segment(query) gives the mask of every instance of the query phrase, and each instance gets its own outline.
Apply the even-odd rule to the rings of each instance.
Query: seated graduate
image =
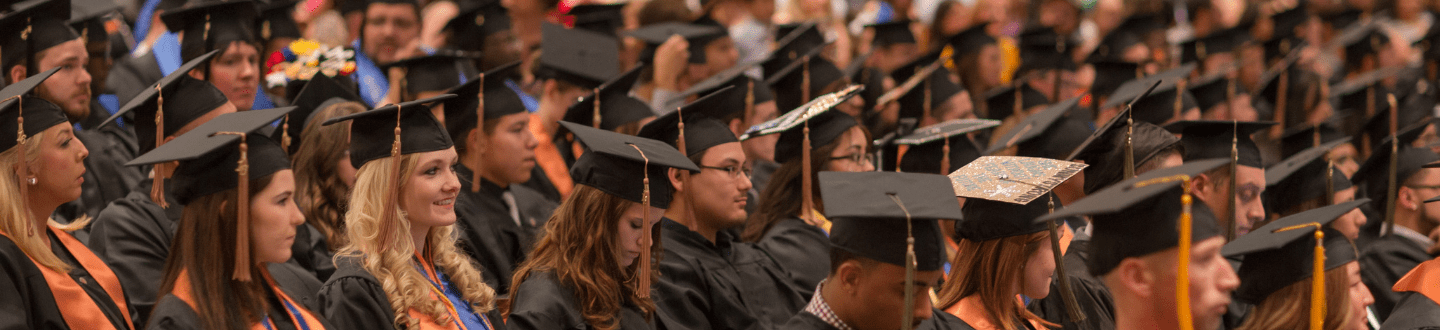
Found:
[[[819,284],[808,305],[785,325],[784,329],[840,329],[881,330],[918,328],[929,329],[971,329],[958,319],[932,307],[929,293],[941,280],[945,255],[941,230],[936,220],[961,218],[960,210],[946,177],[934,174],[879,172],[850,173],[824,172],[820,174],[820,186],[828,205],[827,214],[835,220],[828,247],[832,266],[827,277]]]
[[[279,142],[290,153],[295,179],[295,202],[305,216],[306,224],[297,230],[293,256],[295,263],[313,273],[318,280],[325,281],[335,270],[333,263],[333,254],[347,242],[342,218],[348,209],[349,190],[354,186],[356,170],[348,156],[350,141],[350,125],[321,125],[325,120],[366,111],[363,101],[352,87],[323,74],[316,74],[300,88],[292,104],[296,107],[271,139]]]
[[[1356,250],[1351,240],[1327,225],[1370,200],[1364,199],[1314,209],[1276,220],[1224,246],[1222,253],[1228,256],[1244,255],[1245,263],[1237,270],[1241,283],[1235,294],[1235,298],[1256,306],[1237,329],[1295,329],[1312,328],[1358,330],[1368,330],[1367,307],[1374,301],[1368,289],[1360,279],[1361,273]]]
[[[811,178],[817,173],[823,171],[865,172],[874,170],[869,133],[850,115],[831,109],[855,95],[856,86],[843,91],[822,96],[815,102],[794,110],[773,121],[757,126],[766,128],[746,134],[751,137],[776,134],[780,135],[775,148],[776,160],[782,164],[761,194],[760,205],[747,221],[741,237],[746,241],[757,243],[757,247],[769,254],[790,273],[802,295],[808,295],[830,271],[827,236],[831,224],[822,213],[825,207],[818,197],[818,185]],[[792,118],[787,127],[777,125]],[[807,147],[806,125],[809,130]],[[807,114],[803,118],[796,115],[800,113]]]
[[[1428,188],[1440,186],[1440,170],[1426,165],[1440,160],[1440,156],[1425,148],[1408,147],[1405,137],[1401,136],[1398,154],[1392,153],[1395,140],[1386,138],[1355,174],[1354,178],[1366,191],[1365,195],[1372,199],[1377,220],[1361,228],[1361,235],[1357,242],[1363,280],[1370,289],[1375,301],[1373,309],[1381,320],[1390,318],[1391,310],[1400,298],[1400,293],[1392,290],[1398,280],[1421,263],[1433,258],[1428,249],[1435,243],[1427,237],[1429,224],[1434,224],[1440,216],[1439,204],[1423,202],[1440,196],[1440,190]],[[1388,178],[1392,175],[1396,178],[1395,185],[1390,185]],[[1380,220],[1393,218],[1393,226]],[[1391,162],[1391,155],[1396,156],[1397,162]]]
[[[464,251],[481,266],[485,282],[501,294],[509,292],[511,276],[516,266],[524,260],[556,205],[539,192],[524,185],[534,174],[536,138],[526,129],[533,117],[526,112],[519,95],[506,85],[506,76],[521,63],[515,62],[499,67],[448,92],[458,96],[445,102],[444,107],[446,127],[460,157],[460,164],[455,170],[460,178],[461,187],[455,208],[460,226],[460,235]],[[483,105],[478,99],[483,95]]]
[[[1358,189],[1335,163],[1328,161],[1323,158],[1336,147],[1349,141],[1348,137],[1343,139],[1306,149],[1285,160],[1266,169],[1267,186],[1265,198],[1266,206],[1275,218],[1286,217],[1302,212],[1321,207],[1354,201]],[[1327,225],[1352,240],[1356,240],[1368,219],[1357,207]]]
[[[675,197],[660,224],[666,255],[660,262],[660,279],[656,286],[656,304],[668,328],[705,329],[771,329],[782,325],[806,304],[805,297],[801,296],[783,267],[749,242],[740,242],[731,230],[744,224],[751,182],[749,178],[750,169],[741,144],[721,120],[731,112],[744,109],[745,92],[734,88],[725,88],[696,100],[649,123],[641,129],[639,136],[659,140],[683,149],[688,158],[700,167],[700,172],[671,170],[666,177],[675,190]]]
[[[1398,282],[1393,289],[1401,293],[1401,297],[1392,312],[1392,317],[1388,319],[1380,326],[1380,330],[1400,330],[1425,329],[1440,326],[1440,302],[1440,293],[1434,283],[1440,282],[1440,259],[1433,259],[1420,264]]]
[[[494,329],[491,319],[483,314],[494,308],[494,290],[485,284],[473,260],[460,251],[456,240],[454,202],[461,186],[453,168],[459,161],[450,139],[427,105],[454,96],[445,96],[408,102],[326,120],[327,125],[349,122],[351,126],[350,161],[359,165],[345,223],[348,243],[336,254],[336,271],[319,291],[320,311],[341,329]]]
[[[0,91],[0,121],[13,124],[0,125],[0,164],[8,173],[0,176],[0,256],[0,298],[0,328],[97,329],[133,329],[128,306],[122,286],[112,270],[83,244],[68,233],[89,223],[85,217],[63,226],[48,217],[61,204],[80,198],[84,160],[89,155],[86,147],[74,137],[72,127],[61,108],[30,92],[59,69],[52,69],[17,82]]]
[[[259,11],[257,0],[227,1],[190,2],[184,7],[164,13],[160,18],[173,31],[180,32],[180,60],[187,62],[213,51],[221,52],[196,70],[188,72],[190,76],[214,84],[239,111],[268,108],[275,106],[264,92],[260,90],[262,54],[263,46],[257,36]]]
[[[658,275],[655,260],[660,252],[659,231],[653,229],[671,203],[673,190],[666,179],[669,167],[692,172],[700,169],[676,149],[658,141],[610,132],[574,123],[562,122],[588,149],[571,170],[576,182],[575,191],[559,207],[546,225],[546,235],[539,240],[528,259],[520,265],[513,277],[506,323],[512,329],[652,329],[657,307],[651,298],[651,285]]]
[[[575,159],[570,150],[571,144],[563,139],[559,123],[567,118],[569,110],[581,98],[591,94],[607,81],[618,78],[620,72],[618,43],[613,36],[593,32],[582,29],[568,29],[558,25],[541,23],[543,38],[543,51],[534,66],[536,84],[541,85],[541,91],[535,93],[538,103],[527,128],[540,141],[535,151],[537,165],[531,179],[526,185],[545,194],[549,200],[559,203],[572,193],[574,183],[568,170]],[[611,89],[621,90],[618,95],[628,95],[629,86],[621,88],[617,85]]]
[[[132,316],[137,324],[144,324],[159,297],[158,291],[163,275],[163,269],[183,207],[170,192],[174,183],[169,180],[174,170],[174,161],[151,165],[150,177],[137,186],[124,198],[114,201],[104,209],[91,225],[89,244],[98,255],[115,269],[117,276],[127,289],[127,299],[136,311]],[[227,101],[224,94],[210,83],[190,77],[187,73],[206,62],[219,52],[212,52],[187,63],[140,94],[106,121],[110,124],[129,113],[137,120],[129,121],[137,134],[141,152],[148,152],[169,141],[206,123],[218,115],[236,112],[235,106]]]
[[[249,329],[254,327],[297,329],[330,329],[312,310],[320,282],[305,270],[285,263],[289,259],[296,229],[305,219],[293,202],[294,178],[284,151],[275,141],[252,132],[282,117],[294,108],[249,111],[222,116],[132,161],[137,164],[181,161],[176,170],[175,193],[180,204],[187,205],[179,222],[172,252],[166,262],[165,275],[159,292],[163,294],[148,321],[146,329]]]
[[[1009,157],[987,157],[970,164],[950,176],[957,195],[967,197],[963,210],[964,219],[956,224],[957,250],[949,270],[951,275],[939,291],[939,305],[947,312],[957,316],[974,329],[1042,329],[1059,326],[1024,308],[1025,299],[1044,299],[1053,293],[1060,294],[1069,292],[1051,292],[1051,278],[1064,255],[1062,240],[1068,242],[1067,232],[1061,229],[1065,224],[1059,220],[1035,221],[1040,217],[1063,206],[1051,190],[1084,168],[1083,164],[1031,158]],[[1018,198],[987,192],[980,186],[996,189],[1016,189],[1025,192]],[[1041,183],[1033,186],[1006,180]]]
[[[1088,264],[1091,274],[1102,279],[1114,298],[1115,329],[1217,329],[1230,301],[1230,294],[1239,284],[1234,271],[1220,252],[1225,241],[1216,225],[1215,216],[1203,203],[1197,203],[1182,189],[1195,175],[1229,163],[1227,159],[1211,159],[1187,163],[1178,167],[1155,170],[1104,189],[1060,210],[1038,219],[1044,221],[1080,215],[1092,215],[1092,234]],[[1181,296],[1176,292],[1189,292]]]

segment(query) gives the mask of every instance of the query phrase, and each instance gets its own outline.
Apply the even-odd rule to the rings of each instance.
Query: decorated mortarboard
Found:
[[[305,127],[311,123],[316,113],[324,109],[337,104],[348,102],[356,102],[364,105],[363,99],[352,89],[345,86],[333,78],[323,74],[317,74],[303,86],[291,104],[297,108],[288,113],[282,123],[282,130],[277,130],[271,138],[286,148],[288,152],[293,153],[297,150]]]
[[[624,2],[620,3],[598,4],[582,4],[572,7],[568,14],[574,16],[573,26],[576,28],[594,31],[611,35],[615,35],[616,31],[624,26],[624,16],[622,11],[628,3]]]
[[[474,59],[479,58],[478,54],[467,52],[450,50],[452,51],[441,51],[434,54],[404,59],[385,64],[381,69],[404,68],[404,74],[401,83],[407,94],[414,96],[426,92],[434,92],[447,90],[459,85],[463,82],[463,65],[467,65]],[[402,98],[402,102],[407,100]]]
[[[1203,77],[1199,79],[1189,87],[1189,91],[1195,98],[1198,106],[1202,112],[1206,112],[1219,105],[1225,104],[1226,101],[1237,95],[1247,95],[1249,93],[1235,83],[1239,83],[1226,77],[1231,73],[1227,71],[1225,72],[1220,72]]]
[[[1045,105],[1050,103],[1047,97],[1041,92],[1026,84],[1018,82],[1010,85],[997,87],[986,93],[985,97],[986,113],[983,117],[991,119],[1003,120],[1019,112],[1033,107]]]
[[[1238,27],[1233,27],[1214,32],[1207,36],[1193,39],[1182,44],[1181,62],[1185,63],[1202,61],[1212,55],[1232,52],[1238,50],[1244,45],[1251,40],[1248,28]]]
[[[211,111],[229,102],[227,97],[219,90],[208,82],[191,77],[188,73],[207,62],[220,51],[212,51],[187,62],[149,87],[143,90],[103,123],[113,122],[128,113],[133,113],[133,125],[139,144],[139,153],[143,154],[159,146],[162,141],[193,121],[202,117]]]
[[[1325,226],[1369,201],[1367,198],[1313,209],[1276,220],[1223,246],[1221,254],[1230,257],[1243,256],[1245,261],[1236,271],[1241,283],[1234,293],[1237,300],[1257,305],[1279,290],[1305,280],[1311,280],[1311,301],[1326,301],[1325,272],[1357,260],[1357,250],[1353,243],[1340,232]],[[1314,304],[1309,311],[1309,319],[1315,322],[1325,319],[1325,304]]]
[[[270,40],[282,38],[301,38],[302,34],[294,18],[294,14],[297,1],[293,0],[270,0],[261,4],[259,10],[258,32],[260,40]]]
[[[1059,35],[1052,27],[1031,27],[1022,32],[1019,38],[1019,43],[1021,63],[1014,73],[1018,78],[1034,71],[1053,70],[1062,70],[1071,71],[1076,70],[1077,66],[1070,54],[1079,44],[1066,36]]]
[[[874,33],[872,44],[876,46],[886,46],[900,44],[916,44],[916,38],[910,28],[912,22],[907,19],[900,19],[887,22],[866,25],[865,27],[873,29]]]
[[[775,147],[775,161],[780,164],[804,154],[808,154],[810,149],[801,145],[806,138],[805,129],[808,125],[810,146],[821,146],[831,143],[852,127],[859,125],[853,116],[837,111],[828,111],[858,94],[862,88],[858,86],[851,86],[838,92],[823,95],[770,121],[759,124],[749,129],[744,138],[780,133],[780,136]]]
[[[462,141],[467,138],[470,131],[478,127],[485,120],[491,120],[509,115],[526,112],[524,105],[517,93],[507,85],[505,77],[519,67],[520,61],[508,63],[476,76],[465,83],[444,93],[457,96],[443,101],[444,125],[453,141]]]
[[[958,58],[981,51],[987,45],[996,44],[997,40],[985,31],[986,24],[977,24],[974,26],[966,29],[949,38],[947,43],[953,51],[952,58]]]
[[[1136,63],[1111,61],[1099,61],[1092,64],[1095,71],[1095,76],[1089,92],[1093,99],[1090,101],[1097,106],[1101,103],[1097,99],[1109,96],[1125,83],[1132,80],[1143,78],[1144,74],[1143,68]]]
[[[678,35],[685,39],[689,46],[689,56],[688,61],[693,64],[706,63],[705,48],[709,43],[717,38],[727,36],[728,32],[723,28],[714,26],[681,22],[667,22],[644,26],[637,29],[625,32],[626,35],[644,41],[646,45],[639,58],[643,62],[652,62],[656,48],[668,40],[671,36]]]
[[[781,109],[789,109],[797,107],[809,101],[834,83],[846,80],[846,77],[837,66],[819,55],[823,48],[817,47],[800,59],[794,61],[774,72],[767,71],[766,83],[773,89],[777,107]],[[769,66],[769,62],[777,59],[772,57],[764,66]]]
[[[1142,121],[1134,122],[1132,127],[1128,118],[1128,109],[1123,111],[1092,133],[1067,159],[1081,161],[1088,165],[1083,190],[1088,194],[1128,178],[1127,174],[1132,176],[1136,166],[1151,161],[1163,151],[1173,148],[1180,143],[1180,139],[1173,134],[1156,125]],[[1126,158],[1127,147],[1129,148],[1130,158]]]
[[[558,79],[586,89],[594,88],[615,77],[619,72],[619,43],[611,36],[591,31],[576,29],[568,29],[558,25],[542,23],[542,51],[539,63],[541,75],[547,78]]]
[[[368,162],[401,155],[442,150],[452,147],[453,143],[444,127],[430,111],[430,104],[455,97],[452,93],[435,97],[385,106],[364,112],[331,118],[325,121],[323,125],[331,125],[347,121],[351,122],[350,151],[350,159],[354,167],[361,168]],[[397,134],[399,138],[399,147],[398,154],[392,154],[392,149],[396,143]]]
[[[74,40],[80,37],[67,23],[71,16],[71,7],[70,0],[32,0],[16,3],[10,7],[11,11],[0,16],[0,44],[0,62],[8,76],[11,67],[25,63],[27,72],[39,72],[36,54],[60,44]]]
[[[32,136],[36,136],[48,129],[57,125],[69,123],[65,113],[56,105],[47,101],[40,97],[30,93],[38,86],[61,68],[56,67],[25,79],[0,89],[0,151],[8,151],[18,145],[18,141]],[[25,166],[19,166],[22,170],[29,168]],[[15,153],[20,156],[26,153]]]
[[[892,71],[891,76],[897,84],[896,88],[890,92],[901,93],[895,100],[900,105],[899,118],[921,118],[932,115],[934,110],[943,107],[951,97],[963,91],[963,87],[950,79],[950,72],[943,67],[944,60],[940,60],[940,52],[933,52]],[[885,105],[887,97],[882,95],[877,105],[881,106]]]
[[[577,184],[583,184],[636,203],[645,202],[645,192],[649,192],[649,206],[665,209],[669,206],[673,192],[666,177],[667,169],[672,168],[695,172],[700,170],[695,164],[673,147],[660,141],[597,129],[586,125],[561,121],[562,125],[574,134],[587,150],[571,168],[571,174]],[[648,177],[649,186],[645,184]]]
[[[904,172],[910,172],[944,174],[955,170],[982,156],[980,147],[966,134],[999,126],[1002,121],[986,119],[955,119],[948,121],[917,129],[911,134],[897,138],[894,143],[900,145],[909,145],[908,149],[900,160],[899,169]]]
[[[630,96],[630,90],[638,79],[645,65],[638,65],[623,74],[595,88],[595,92],[583,97],[567,108],[563,120],[570,122],[584,124],[604,130],[613,130],[620,127],[655,115],[654,110],[645,102]]]
[[[166,12],[160,17],[169,29],[183,33],[181,43],[182,60],[188,61],[214,50],[225,50],[232,42],[253,43],[258,41],[255,31],[255,23],[259,15],[257,4],[251,0],[220,0],[205,2],[193,2],[178,10]]]
[[[870,259],[899,266],[907,266],[907,238],[913,237],[914,268],[919,271],[932,271],[941,270],[946,259],[941,228],[935,220],[956,219],[962,217],[959,205],[952,196],[945,177],[937,174],[878,172],[827,172],[819,173],[819,185],[826,207],[826,216],[834,222],[830,232],[830,240],[833,247]],[[902,221],[910,221],[909,226]]]
[[[451,32],[451,38],[457,41],[451,44],[467,50],[479,50],[483,44],[482,40],[489,35],[511,29],[511,21],[508,11],[499,1],[488,0],[480,1],[462,2],[460,13],[446,23],[444,29]]]
[[[154,164],[175,161],[181,161],[175,169],[173,185],[177,202],[184,205],[203,197],[236,188],[237,205],[249,205],[250,191],[265,187],[249,187],[251,179],[259,179],[290,168],[290,162],[285,151],[274,141],[254,131],[280,118],[294,108],[255,110],[227,114],[216,118],[179,137],[170,143],[140,156],[127,165]],[[235,268],[230,277],[240,281],[252,281],[249,269],[252,265],[250,239],[246,238],[250,229],[249,207],[238,207],[236,211],[238,239],[235,239]]]
[[[983,156],[948,175],[955,196],[1021,205],[1025,205],[1049,195],[1052,189],[1082,171],[1088,165],[1080,163],[1043,158],[1007,156]],[[975,233],[988,232],[982,235],[967,235],[966,239],[986,240],[1001,237],[1031,233],[1040,231],[1014,232],[1017,227],[1029,228],[1032,223],[1044,224],[1033,220],[1049,211],[1042,207],[1037,215],[1025,220],[1025,224],[1014,224],[1008,228],[987,228],[975,227]]]
[[[1165,129],[1173,133],[1181,134],[1181,142],[1185,149],[1183,157],[1186,161],[1191,160],[1214,158],[1232,158],[1232,145],[1238,152],[1237,159],[1238,165],[1259,168],[1263,168],[1260,149],[1249,136],[1276,124],[1272,122],[1240,122],[1217,120],[1196,120],[1194,121],[1180,121],[1165,125]]]
[[[1004,134],[994,140],[984,154],[991,155],[1012,147],[1018,147],[1015,155],[1020,156],[1059,159],[1067,156],[1091,133],[1089,127],[1082,121],[1066,115],[1077,106],[1079,98],[1072,98],[1049,106],[1043,110],[1026,117]]]
[[[1266,189],[1266,209],[1277,213],[1292,209],[1307,201],[1323,197],[1328,202],[1336,191],[1344,190],[1353,186],[1350,180],[1330,162],[1326,158],[1326,154],[1335,147],[1349,142],[1348,137],[1304,150],[1270,167],[1265,170]]]
[[[705,150],[718,145],[739,141],[725,123],[720,120],[742,104],[732,103],[737,100],[733,95],[745,93],[730,86],[707,95],[653,120],[640,129],[637,136],[661,141],[674,146],[688,156],[701,155]],[[683,146],[679,139],[683,136]]]
[[[80,36],[90,40],[102,40],[108,36],[105,25],[105,20],[118,12],[121,8],[115,1],[97,0],[72,0],[71,13],[68,23]]]

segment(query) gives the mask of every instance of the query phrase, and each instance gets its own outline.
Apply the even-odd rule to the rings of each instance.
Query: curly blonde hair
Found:
[[[0,175],[0,233],[9,237],[24,253],[38,264],[60,273],[67,273],[74,268],[60,259],[50,248],[50,242],[45,232],[46,228],[31,228],[30,222],[32,218],[27,209],[28,202],[20,197],[20,186],[22,179],[15,176],[16,165],[25,166],[37,160],[45,140],[57,138],[61,131],[48,130],[30,137],[18,145],[0,153],[0,168],[8,171],[7,175]],[[68,232],[74,231],[85,227],[92,220],[86,216],[67,224],[58,223],[53,218],[47,220],[47,225]],[[18,156],[23,147],[26,164],[19,164]],[[34,229],[35,236],[25,234]]]
[[[384,210],[385,199],[390,192],[398,190],[402,196],[407,188],[404,182],[389,182],[393,164],[391,158],[382,158],[365,164],[358,169],[356,181],[350,197],[350,207],[345,216],[348,244],[336,254],[336,260],[348,256],[358,257],[363,268],[379,280],[395,314],[393,325],[398,328],[416,328],[420,321],[412,318],[407,311],[414,308],[439,323],[450,322],[446,306],[440,301],[430,298],[430,281],[416,270],[412,262],[416,252],[410,235],[397,235],[410,232],[410,224],[403,209]],[[439,270],[444,272],[451,283],[479,315],[494,309],[495,291],[484,283],[479,270],[471,259],[457,249],[454,225],[430,228],[425,248],[430,252],[429,258]],[[400,173],[410,173],[416,168],[418,161],[417,154],[402,155]],[[394,218],[399,219],[390,233],[381,233],[383,212],[395,212]],[[384,238],[392,243],[381,247],[381,235],[388,235]]]

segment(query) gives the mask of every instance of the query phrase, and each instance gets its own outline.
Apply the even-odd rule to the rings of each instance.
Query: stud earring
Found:
[[[37,179],[32,177],[27,179],[27,183],[30,185],[36,185],[37,183]]]

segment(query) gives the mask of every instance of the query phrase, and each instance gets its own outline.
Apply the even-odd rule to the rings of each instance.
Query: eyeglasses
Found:
[[[867,153],[856,153],[848,155],[836,157],[831,157],[828,159],[829,161],[842,160],[848,160],[856,164],[874,164],[874,155]]]
[[[722,171],[727,172],[730,177],[735,178],[739,178],[743,174],[746,178],[750,177],[753,169],[734,165],[722,167],[699,165],[700,169],[705,169],[718,170]]]

